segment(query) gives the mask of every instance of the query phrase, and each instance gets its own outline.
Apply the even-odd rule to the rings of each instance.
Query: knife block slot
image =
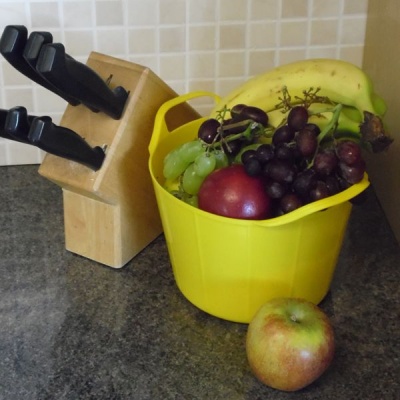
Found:
[[[103,146],[107,151],[102,167],[96,172],[83,165],[48,153],[39,168],[39,174],[62,187],[63,197],[66,250],[114,268],[122,267],[163,232],[148,166],[148,147],[152,132],[155,115],[161,105],[177,95],[168,85],[149,69],[143,66],[92,51],[86,64],[99,74],[106,81],[110,76],[109,85],[112,89],[117,86],[123,86],[129,93],[122,117],[118,120],[113,119],[103,113],[94,113],[83,105],[75,106],[67,105],[59,125],[71,129],[83,137],[92,146]],[[198,118],[199,114],[189,104],[183,104],[176,107],[169,112],[167,123],[171,129]]]

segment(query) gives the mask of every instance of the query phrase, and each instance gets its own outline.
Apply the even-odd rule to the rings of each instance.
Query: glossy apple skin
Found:
[[[249,325],[246,338],[246,349],[249,365],[254,374],[260,381],[269,386],[276,389],[290,392],[299,390],[309,385],[322,375],[332,362],[334,355],[334,331],[329,319],[321,309],[310,302],[301,299],[279,298],[270,301],[263,305],[253,318]]]
[[[245,171],[243,165],[239,164],[233,164],[214,171],[206,177],[200,188],[198,195],[198,205],[200,209],[215,214],[227,217],[241,219],[267,219],[270,215],[270,200],[264,188],[262,178],[258,177],[250,177]]]

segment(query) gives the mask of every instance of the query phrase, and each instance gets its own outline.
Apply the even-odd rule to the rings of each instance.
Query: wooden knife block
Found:
[[[154,119],[158,108],[166,101],[178,95],[170,87],[146,67],[98,53],[92,51],[86,64],[107,81],[111,76],[109,87],[123,86],[130,93],[122,116],[119,120],[115,120],[102,113],[94,113],[83,105],[75,106],[68,105],[59,124],[71,129],[83,137],[92,146],[105,146],[106,154],[102,167],[96,172],[81,164],[47,153],[39,169],[39,173],[62,188],[63,198],[66,249],[72,252],[114,268],[122,267],[163,232],[148,166],[148,146],[152,132]],[[186,103],[173,109],[167,117],[167,123],[171,129],[198,118],[199,114]]]

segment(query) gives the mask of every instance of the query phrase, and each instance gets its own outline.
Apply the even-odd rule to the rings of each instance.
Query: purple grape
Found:
[[[255,157],[250,157],[243,165],[246,173],[250,176],[258,176],[260,175],[262,170],[262,166],[259,160]]]
[[[205,120],[200,126],[198,130],[198,138],[199,138],[206,143],[211,144],[215,139],[218,133],[218,129],[220,126],[220,122],[215,119],[212,118]]]
[[[247,106],[244,104],[235,104],[230,111],[232,117],[236,117],[240,115],[241,111]]]
[[[280,201],[280,208],[284,214],[288,213],[297,209],[303,205],[303,203],[299,196],[293,193],[288,193],[283,196]]]
[[[247,119],[249,119],[262,125],[265,127],[268,125],[268,116],[266,112],[261,109],[257,107],[251,106],[244,106],[239,114],[240,118]]]
[[[282,160],[288,160],[286,161],[294,160],[294,156],[292,148],[286,143],[281,143],[275,146],[275,148],[274,155],[275,153],[275,158]]]
[[[318,181],[315,186],[310,192],[310,198],[312,201],[316,201],[327,197],[330,196],[330,193],[326,183],[322,181]]]
[[[282,125],[282,126],[276,129],[273,135],[272,140],[272,144],[276,145],[280,143],[288,143],[292,141],[295,135],[295,131],[292,129],[287,125]]]
[[[252,149],[247,149],[249,150],[245,150],[241,155],[241,161],[244,165],[250,158],[257,158],[257,154],[256,150]]]
[[[310,192],[315,186],[317,181],[315,172],[311,169],[307,169],[297,174],[297,175],[292,185],[292,187],[295,192],[296,193],[303,198],[307,198]]]
[[[291,184],[296,176],[296,170],[293,164],[282,160],[274,159],[268,163],[264,169],[264,174],[277,182]]]
[[[265,184],[265,188],[266,192],[271,199],[280,199],[286,193],[288,189],[287,187],[288,186],[283,183],[274,181],[275,180],[268,179]]]
[[[334,151],[330,150],[324,150],[317,152],[314,161],[313,168],[319,175],[323,176],[327,176],[331,174],[338,165],[338,159]]]
[[[339,162],[339,166],[341,175],[348,183],[353,184],[360,182],[363,178],[366,168],[365,162],[362,159],[359,163],[351,165],[348,165],[343,162]]]
[[[342,191],[348,189],[348,188],[353,185],[344,178],[340,175],[339,176],[338,174],[337,179],[339,185],[340,191]]]
[[[317,136],[319,135],[321,131],[318,125],[317,125],[313,123],[307,123],[304,128],[305,129],[307,129],[315,133],[316,137]]]
[[[226,143],[225,141],[222,145],[222,148],[226,155],[233,156],[237,155],[240,151],[242,147],[242,142],[240,139],[236,139],[228,142]]]
[[[339,142],[336,148],[336,154],[340,161],[348,165],[354,165],[359,163],[362,159],[361,148],[356,142],[348,140]]]
[[[295,138],[296,144],[299,151],[302,156],[306,158],[313,156],[318,146],[318,142],[317,137],[314,132],[307,129],[301,129],[297,134]]]
[[[274,158],[274,149],[272,145],[264,143],[265,144],[262,144],[257,148],[256,153],[257,157],[262,164],[263,162],[263,164],[268,162]]]
[[[330,195],[333,195],[339,193],[342,189],[340,185],[340,183],[336,176],[332,175],[331,176],[327,176],[325,179],[325,182],[329,191]]]
[[[306,108],[302,106],[295,106],[289,111],[287,120],[287,124],[289,127],[295,131],[299,131],[305,127],[308,121],[308,112]]]

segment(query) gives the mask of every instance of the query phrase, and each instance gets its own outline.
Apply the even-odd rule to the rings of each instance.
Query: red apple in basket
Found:
[[[198,205],[200,209],[215,214],[231,218],[246,219],[264,219],[269,217],[270,213],[270,200],[265,190],[262,178],[258,177],[251,177],[246,173],[242,164],[234,164],[216,170],[209,174],[205,179],[200,187],[198,194]]]
[[[323,374],[329,366],[334,356],[334,332],[329,319],[321,309],[312,303],[302,299],[284,298],[278,298],[268,302],[261,307],[249,324],[246,340],[246,349],[248,361],[251,369],[259,380],[270,387],[284,391],[295,391],[301,389],[310,384]]]

